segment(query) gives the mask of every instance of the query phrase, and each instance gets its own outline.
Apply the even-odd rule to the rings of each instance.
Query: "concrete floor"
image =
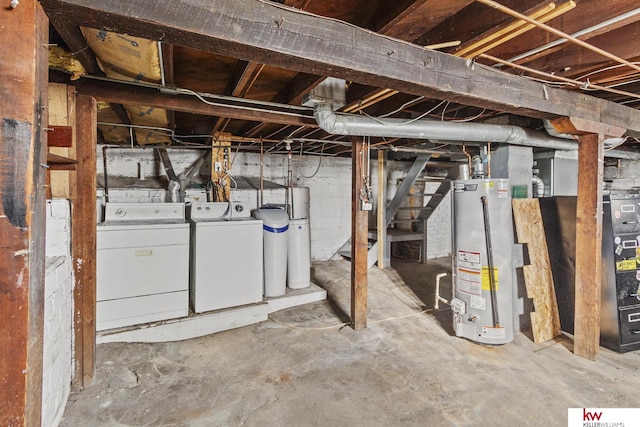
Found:
[[[637,407],[640,401],[640,351],[620,355],[602,348],[596,363],[572,355],[572,341],[564,336],[543,344],[535,344],[523,334],[517,334],[513,343],[497,347],[482,346],[451,335],[449,310],[420,312],[432,307],[436,273],[448,270],[447,261],[423,265],[393,259],[393,269],[383,271],[373,268],[369,275],[369,327],[359,333],[341,325],[347,318],[350,289],[350,264],[345,261],[326,262],[315,266],[315,281],[327,289],[331,299],[273,313],[266,322],[187,341],[157,344],[100,344],[97,350],[97,372],[95,385],[70,397],[61,426],[382,426],[399,425],[436,426],[489,425],[496,426],[537,425],[567,425],[567,407]]]

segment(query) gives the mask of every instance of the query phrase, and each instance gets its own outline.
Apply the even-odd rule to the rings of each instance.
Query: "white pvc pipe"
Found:
[[[449,304],[449,301],[441,297],[439,293],[440,285],[440,279],[443,277],[447,276],[448,273],[441,273],[436,276],[435,302],[434,307],[435,309],[439,309],[439,302],[441,301],[446,304]]]

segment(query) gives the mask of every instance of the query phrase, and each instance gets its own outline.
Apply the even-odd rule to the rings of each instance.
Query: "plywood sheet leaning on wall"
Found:
[[[530,264],[523,267],[527,296],[533,300],[535,311],[530,313],[533,333],[535,343],[540,343],[552,339],[561,334],[559,314],[543,225],[538,199],[513,199],[512,204],[518,242],[527,244],[530,260]]]

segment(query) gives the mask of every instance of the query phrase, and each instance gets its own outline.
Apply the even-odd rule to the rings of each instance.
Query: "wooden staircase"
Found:
[[[453,169],[445,178],[425,176],[424,171],[427,164],[431,157],[429,154],[419,154],[404,177],[393,199],[387,205],[383,216],[378,215],[378,222],[386,224],[385,230],[379,234],[377,229],[369,229],[368,267],[372,267],[377,261],[380,268],[386,268],[390,265],[391,243],[396,242],[421,241],[421,261],[426,263],[427,253],[427,221],[445,197],[450,189],[450,183],[457,173],[457,169]],[[415,184],[420,182],[440,182],[438,189],[434,192],[427,193],[423,192],[410,192]],[[420,199],[430,197],[429,202],[424,206],[404,206],[405,201],[413,198]],[[351,255],[351,243],[349,239],[337,253],[349,259]],[[417,216],[412,214],[410,218],[395,218],[398,213],[407,211],[412,213],[419,212]],[[382,251],[383,260],[378,260],[380,244],[384,245]],[[377,241],[381,236],[382,242]],[[407,224],[411,225],[408,229]]]

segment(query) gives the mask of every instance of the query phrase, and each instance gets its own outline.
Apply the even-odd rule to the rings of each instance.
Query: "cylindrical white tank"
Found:
[[[453,270],[455,275],[454,292],[452,307],[454,314],[454,329],[457,335],[479,342],[489,344],[504,344],[513,340],[516,291],[512,253],[514,244],[512,221],[511,194],[509,181],[505,179],[456,180],[452,183],[453,195]],[[489,269],[490,257],[493,265],[493,282]],[[491,231],[487,242],[487,229]],[[482,203],[486,204],[486,216]],[[488,245],[492,249],[489,257]]]
[[[287,286],[291,289],[301,289],[310,286],[310,225],[308,219],[294,219],[289,222],[288,239],[288,249]]]
[[[277,208],[267,208],[263,207],[255,211],[254,217],[263,221],[263,248],[264,270],[264,297],[276,297],[284,295],[286,290],[287,258],[289,219],[288,215],[284,210]]]

